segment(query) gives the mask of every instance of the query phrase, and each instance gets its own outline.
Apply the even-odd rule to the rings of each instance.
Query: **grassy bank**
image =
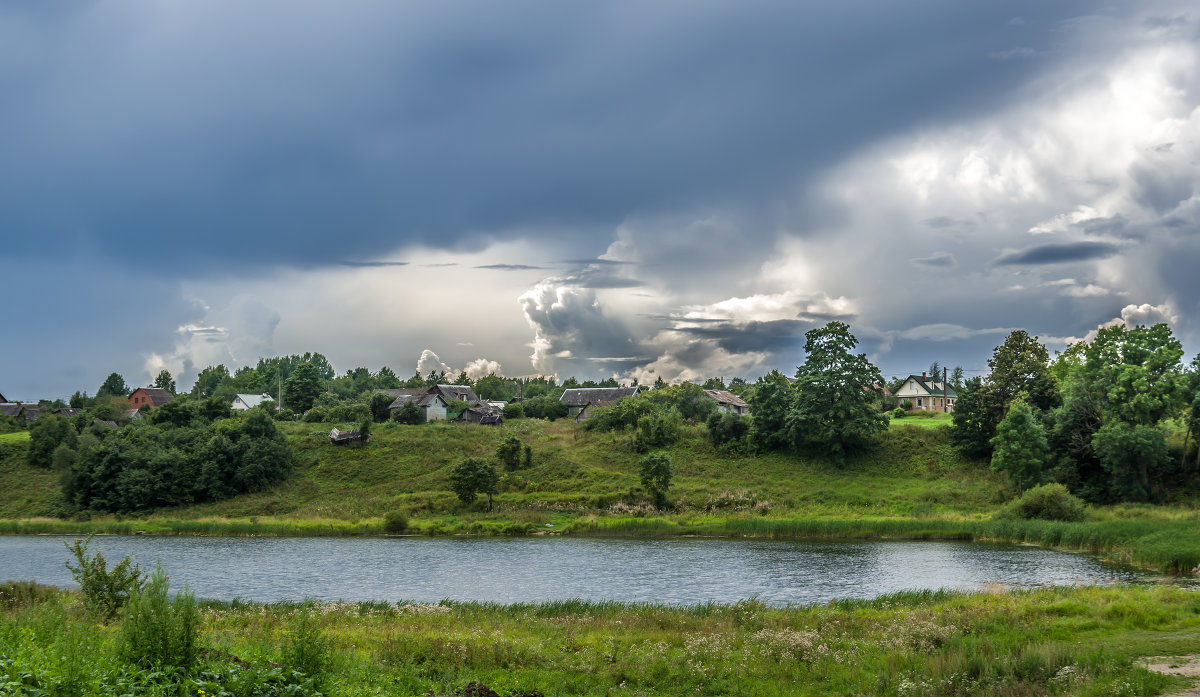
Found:
[[[384,534],[384,515],[397,511],[409,519],[407,533],[430,535],[480,534],[675,535],[986,540],[1024,542],[1084,550],[1118,561],[1174,573],[1188,572],[1200,565],[1200,512],[1191,507],[1124,506],[1089,510],[1092,520],[1082,523],[1009,522],[990,519],[1012,494],[1003,480],[981,463],[964,460],[950,443],[945,427],[925,428],[894,422],[877,449],[842,464],[784,454],[744,455],[713,448],[700,427],[687,429],[681,442],[669,450],[675,472],[669,497],[675,506],[666,515],[649,507],[636,475],[638,454],[631,449],[631,434],[587,432],[570,423],[521,420],[495,428],[464,424],[376,427],[374,441],[361,449],[330,446],[327,425],[283,424],[300,460],[295,474],[280,487],[219,502],[181,506],[132,517],[101,515],[52,518],[59,496],[55,474],[24,464],[25,443],[0,444],[0,534],[150,533],[155,534],[336,536]],[[448,473],[464,456],[490,456],[506,434],[514,434],[533,449],[533,466],[503,475],[494,513],[484,513],[482,501],[464,507],[449,490]],[[910,417],[907,421],[936,423],[936,418]]]
[[[198,663],[183,668],[141,668],[125,657],[119,620],[104,624],[88,617],[75,593],[25,592],[25,598],[0,602],[0,689],[22,694],[289,695],[500,695],[518,697],[565,695],[875,695],[913,697],[920,695],[1154,695],[1183,686],[1184,680],[1149,672],[1139,664],[1139,657],[1194,653],[1200,633],[1200,595],[1178,588],[1117,586],[967,594],[939,592],[906,593],[867,601],[844,601],[821,607],[771,608],[756,602],[678,607],[571,601],[509,606],[447,602],[435,605],[370,603],[293,604],[201,603],[197,626]]]

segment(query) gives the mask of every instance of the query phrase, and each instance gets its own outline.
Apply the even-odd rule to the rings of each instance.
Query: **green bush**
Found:
[[[42,585],[32,581],[8,581],[0,584],[0,610],[13,610],[21,607],[38,604],[48,600],[57,594],[58,589],[52,586]]]
[[[198,650],[196,643],[198,623],[198,609],[193,595],[185,587],[173,600],[169,598],[169,580],[160,563],[144,588],[132,595],[124,611],[120,634],[122,641],[122,654],[128,661],[144,667],[173,667],[188,668],[196,661]]]
[[[524,408],[521,403],[514,402],[505,405],[503,409],[503,417],[507,420],[511,420],[524,418],[525,416]]]
[[[75,539],[73,544],[63,543],[74,557],[77,565],[66,562],[66,567],[71,573],[74,580],[78,583],[86,605],[90,611],[107,620],[113,618],[132,596],[141,590],[143,582],[143,573],[138,565],[128,555],[110,570],[102,553],[98,551],[90,556],[88,546],[94,537],[90,535],[84,540]]]
[[[909,413],[902,407],[896,407],[891,413],[893,418],[905,418]]]
[[[1076,522],[1084,520],[1086,515],[1084,502],[1070,493],[1063,484],[1053,483],[1032,488],[1002,509],[995,517],[1005,519],[1044,520]]]
[[[386,514],[383,527],[384,531],[389,534],[403,534],[408,528],[409,522],[407,517],[403,512],[397,511],[393,511]]]

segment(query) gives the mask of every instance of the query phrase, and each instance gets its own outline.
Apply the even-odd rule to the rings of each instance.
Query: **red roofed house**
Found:
[[[144,405],[151,407],[156,407],[167,403],[173,401],[174,397],[165,389],[152,387],[136,388],[129,396],[129,402],[132,409],[139,409]]]

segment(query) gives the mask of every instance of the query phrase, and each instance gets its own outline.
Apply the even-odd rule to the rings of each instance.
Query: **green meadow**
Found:
[[[560,695],[881,695],[891,697],[994,695],[1140,696],[1162,694],[1186,687],[1188,679],[1151,672],[1141,662],[1148,656],[1167,656],[1166,663],[1185,663],[1200,638],[1200,594],[1173,586],[1063,587],[1018,592],[997,588],[981,593],[917,592],[817,606],[773,608],[752,600],[729,605],[668,606],[576,601],[505,605],[445,601],[438,604],[201,602],[191,615],[160,608],[156,621],[128,631],[129,618],[103,621],[86,612],[79,594],[21,584],[0,585],[0,694],[43,695],[399,695],[541,697]],[[146,661],[144,648],[132,644],[150,628],[170,638],[185,624],[195,633],[161,661]]]

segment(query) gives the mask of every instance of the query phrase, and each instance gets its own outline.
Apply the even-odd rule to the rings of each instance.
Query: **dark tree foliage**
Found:
[[[392,417],[398,423],[409,425],[416,425],[424,422],[424,415],[420,407],[413,400],[409,400],[402,405],[393,412]]]
[[[107,377],[97,392],[97,397],[122,397],[130,395],[130,391],[121,375],[114,372]]]
[[[64,492],[80,509],[118,512],[141,511],[161,507],[215,500],[246,492],[259,490],[278,482],[290,472],[293,460],[291,448],[276,427],[271,415],[262,409],[252,409],[237,417],[210,421],[201,408],[193,408],[191,420],[184,421],[179,415],[156,423],[150,419],[135,422],[116,431],[109,431],[85,445],[85,438],[81,436],[78,461],[64,479]]]
[[[706,423],[710,439],[714,445],[719,446],[733,445],[744,442],[750,431],[750,419],[730,412],[723,413],[714,411],[709,417]]]
[[[306,362],[295,367],[286,381],[284,392],[287,406],[297,412],[303,412],[312,408],[314,402],[321,393],[323,385],[321,373],[317,366]]]
[[[514,435],[508,434],[498,446],[496,452],[496,459],[503,467],[506,471],[515,471],[521,467],[521,458],[523,449],[521,441]]]
[[[169,371],[163,369],[158,374],[153,382],[152,387],[163,389],[169,391],[173,396],[176,392],[176,384],[174,379]]]
[[[953,441],[969,455],[981,458],[989,457],[991,452],[991,440],[994,430],[991,426],[983,405],[983,380],[979,377],[971,377],[957,391],[958,397],[954,405],[953,420],[950,428]]]
[[[1036,414],[1023,399],[1017,399],[1011,405],[1008,413],[997,428],[997,434],[992,440],[993,450],[991,464],[993,470],[1008,473],[1020,491],[1045,483],[1047,479],[1046,464],[1049,450],[1045,431]]]
[[[524,406],[519,402],[514,402],[505,405],[503,409],[503,417],[507,420],[520,419],[526,417]]]
[[[214,396],[222,383],[230,378],[229,372],[223,364],[209,366],[201,370],[191,391],[191,396],[195,399],[203,399]]]
[[[384,422],[390,418],[389,406],[396,399],[387,393],[373,393],[370,398],[369,406],[372,417],[376,422]]]
[[[462,460],[450,474],[451,489],[465,505],[471,504],[476,498],[478,494],[486,494],[488,498],[488,512],[492,511],[492,497],[496,493],[499,477],[493,465],[482,458],[474,457],[469,457]]]
[[[638,419],[634,443],[635,450],[639,452],[646,452],[654,448],[668,447],[678,440],[682,425],[682,418],[676,409],[671,408],[665,411],[655,410]]]
[[[49,468],[53,463],[53,457],[56,450],[60,445],[66,445],[74,449],[77,439],[77,433],[68,420],[52,413],[42,413],[31,426],[29,435],[30,443],[27,453],[27,461],[29,465],[41,468]]]
[[[749,402],[753,416],[749,437],[754,447],[761,451],[767,451],[781,449],[787,447],[787,416],[794,403],[795,391],[787,378],[777,371],[772,371],[757,381]]]
[[[375,377],[375,386],[379,389],[397,389],[401,387],[401,382],[393,370],[387,366],[382,366]]]
[[[653,453],[642,457],[639,463],[639,475],[642,485],[652,496],[656,507],[662,510],[666,505],[666,493],[669,488],[673,474],[670,457],[663,453]]]
[[[786,421],[788,439],[795,447],[822,450],[840,459],[845,453],[861,449],[887,429],[888,420],[875,405],[876,396],[873,390],[863,388],[883,383],[882,375],[863,353],[854,354],[853,349],[859,344],[845,323],[835,321],[806,333],[805,351],[807,360],[797,370],[797,387],[792,408],[788,411]]]

